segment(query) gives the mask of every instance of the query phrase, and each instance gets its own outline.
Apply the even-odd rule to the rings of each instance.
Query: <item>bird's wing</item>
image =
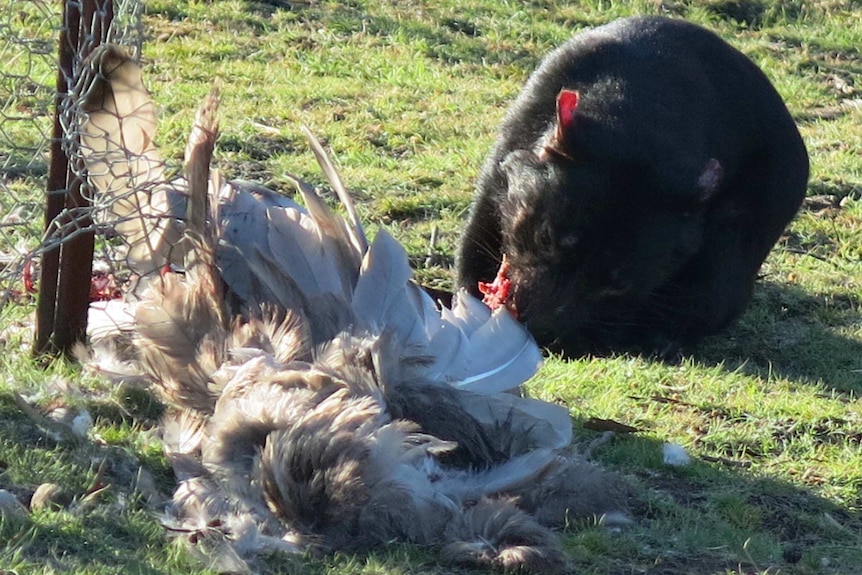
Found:
[[[140,66],[118,46],[102,45],[90,57],[90,63],[76,89],[82,112],[81,152],[90,182],[97,191],[96,204],[106,208],[106,217],[129,246],[128,263],[131,269],[143,276],[151,274],[169,263],[182,264],[182,254],[175,249],[182,236],[182,224],[176,219],[184,214],[183,182],[166,182],[164,163],[154,145],[156,126],[155,107],[143,82]]]
[[[313,333],[313,344],[323,343],[353,323],[349,302],[359,265],[345,265],[341,239],[331,236],[306,209],[292,200],[251,182],[233,181],[222,187],[218,200],[218,234],[217,261],[224,282],[246,308],[254,310],[263,305],[271,305],[297,313],[306,318]]]

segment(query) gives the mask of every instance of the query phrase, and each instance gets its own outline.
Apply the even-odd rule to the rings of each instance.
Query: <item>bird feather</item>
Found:
[[[302,130],[307,139],[319,165],[338,196],[341,203],[347,212],[351,225],[347,226],[354,249],[360,254],[365,254],[368,244],[351,195],[345,186],[339,174],[317,138],[308,127],[303,126]]]
[[[107,44],[97,48],[89,58],[89,64],[76,89],[83,115],[81,137],[82,152],[89,180],[99,194],[98,204],[107,206],[107,218],[121,236],[125,238],[129,246],[128,263],[131,269],[142,276],[150,275],[169,263],[182,264],[182,254],[174,250],[182,237],[181,206],[182,185],[166,181],[164,163],[154,144],[156,125],[155,107],[143,82],[140,66],[119,47]]]

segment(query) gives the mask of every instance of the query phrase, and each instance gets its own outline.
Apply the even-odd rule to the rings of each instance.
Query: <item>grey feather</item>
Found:
[[[354,249],[360,254],[364,254],[367,250],[368,243],[354,204],[350,194],[344,185],[340,176],[317,138],[308,127],[302,125],[302,131],[306,136],[319,165],[338,196],[349,217],[351,225],[346,227],[349,231]]]
[[[413,285],[408,283],[412,275],[406,252],[385,230],[380,230],[363,259],[360,273],[352,294],[351,308],[359,326],[374,333],[380,333],[384,327],[406,342],[410,342],[409,336],[414,333],[414,325],[418,318],[409,295]]]
[[[556,449],[568,446],[572,439],[570,417],[566,409],[547,402],[506,393],[493,394],[470,392],[466,390],[456,396],[459,405],[484,427],[488,435],[499,439],[500,445],[496,447],[505,453],[518,453],[541,447]]]

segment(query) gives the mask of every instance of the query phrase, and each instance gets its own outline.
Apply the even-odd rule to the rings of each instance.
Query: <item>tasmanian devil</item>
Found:
[[[746,308],[761,263],[799,207],[808,184],[808,158],[802,139],[780,96],[756,64],[710,31],[684,21],[659,17],[632,17],[579,34],[547,56],[531,77],[505,118],[495,144],[482,169],[457,260],[458,284],[477,295],[479,282],[490,282],[506,259],[504,304],[524,321],[539,343],[571,355],[617,351],[672,352],[726,326]]]

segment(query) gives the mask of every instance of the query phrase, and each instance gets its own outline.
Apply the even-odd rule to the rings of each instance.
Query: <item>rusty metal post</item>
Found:
[[[60,119],[63,103],[68,101],[69,81],[90,51],[105,39],[113,17],[113,0],[84,0],[78,3],[65,0],[63,4],[63,16],[59,44],[59,63],[54,127],[51,150],[45,217],[45,230],[49,230],[64,209],[86,208],[90,201],[81,194],[81,180],[74,174],[62,142],[71,135],[65,134]],[[57,353],[69,354],[74,343],[85,338],[95,234],[89,231],[59,243],[59,247],[43,255],[36,316],[34,354]],[[91,223],[88,218],[80,224],[86,227]]]
[[[45,216],[45,230],[48,231],[65,206],[65,193],[69,172],[68,158],[62,147],[63,131],[60,118],[64,96],[68,91],[68,80],[71,76],[76,48],[79,42],[80,22],[80,12],[74,4],[64,1],[61,29],[59,38],[57,88],[55,99],[54,122],[50,154]],[[55,325],[55,315],[60,263],[60,246],[43,254],[37,304],[35,334],[34,353],[39,355],[53,351],[50,347]]]

